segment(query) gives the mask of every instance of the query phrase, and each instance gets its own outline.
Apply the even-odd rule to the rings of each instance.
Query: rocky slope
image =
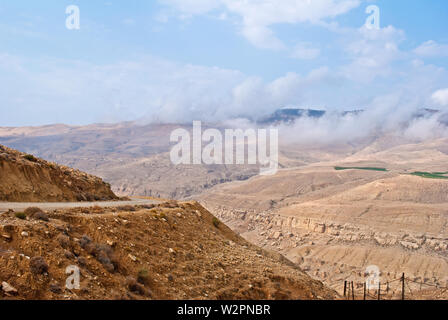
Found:
[[[0,214],[0,282],[2,286],[0,297],[8,299],[339,299],[338,295],[318,281],[312,279],[291,262],[278,254],[263,250],[243,240],[196,202],[179,203],[172,201],[164,204],[102,209],[98,207],[51,211],[36,216],[37,209],[25,211],[31,215],[22,215],[12,212]],[[66,269],[69,265],[80,268],[80,289],[67,289],[65,285],[67,277]]]
[[[431,172],[446,172],[448,160],[444,147],[448,145],[447,138],[424,143],[366,149],[349,157],[343,162],[328,162],[282,171],[271,177],[255,177],[245,182],[233,183],[217,187],[200,196],[202,204],[248,240],[264,248],[280,252],[310,274],[341,293],[345,279],[362,285],[366,278],[365,272],[367,267],[374,265],[380,269],[383,282],[392,281],[400,277],[403,271],[410,280],[410,290],[429,289],[433,286],[448,287],[448,206],[448,180],[419,177],[409,174],[416,171]],[[335,170],[335,166],[388,168],[388,171],[363,170]]]
[[[45,202],[68,201],[84,201],[107,200],[117,199],[116,195],[111,191],[110,185],[104,182],[99,178],[76,170],[39,159],[31,155],[20,152],[0,145],[0,201],[19,202]]]

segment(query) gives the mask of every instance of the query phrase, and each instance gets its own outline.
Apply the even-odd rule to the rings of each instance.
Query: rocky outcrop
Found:
[[[448,279],[448,274],[446,270],[448,254],[448,239],[444,233],[434,233],[424,230],[419,231],[407,229],[388,230],[388,228],[378,228],[353,221],[335,221],[328,217],[322,219],[303,216],[290,216],[280,214],[274,210],[262,211],[240,209],[204,202],[203,204],[234,229],[239,231],[245,238],[263,247],[283,254],[297,264],[311,276],[322,281],[342,293],[344,280],[352,279],[359,283],[365,281],[365,270],[368,265],[377,265],[381,268],[383,281],[391,281],[400,277],[403,272],[418,283],[410,284],[413,290],[421,290],[421,284],[446,286]]]
[[[415,251],[422,249],[438,252],[444,254],[448,254],[448,239],[442,236],[425,233],[396,232],[380,232],[366,226],[349,223],[340,224],[342,223],[328,221],[324,222],[320,220],[302,217],[296,217],[284,216],[271,212],[261,212],[233,209],[220,206],[216,206],[209,209],[225,221],[232,223],[244,221],[245,226],[249,231],[254,230],[262,230],[260,234],[264,236],[268,239],[279,241],[285,238],[296,238],[296,235],[311,234],[326,236],[338,242],[351,243],[349,242],[357,243],[362,241],[383,247],[387,247],[400,246],[405,249]],[[297,237],[298,240],[304,237]]]
[[[48,202],[81,201],[113,200],[118,198],[112,191],[109,184],[99,178],[77,170],[40,159],[0,145],[0,201],[19,202]]]

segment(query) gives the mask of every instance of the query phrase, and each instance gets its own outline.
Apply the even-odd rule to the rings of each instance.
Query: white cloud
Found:
[[[49,60],[45,59],[27,60],[4,54],[0,56],[0,118],[2,124],[36,124],[65,122],[73,124],[112,121],[134,120],[142,117],[149,120],[167,122],[188,122],[195,120],[219,121],[236,117],[258,117],[271,112],[285,102],[300,104],[300,88],[305,82],[307,77],[302,78],[295,74],[288,74],[271,82],[266,82],[259,78],[247,76],[238,71],[219,68],[177,63],[153,57],[142,57],[135,61],[125,61],[107,65],[100,65],[68,60]]]
[[[413,113],[427,104],[425,98],[431,97],[442,105],[448,105],[448,88],[434,92],[434,87],[447,78],[445,71],[432,66],[420,65],[406,74],[406,82],[387,87],[388,91],[383,94],[374,93],[374,99],[367,99],[365,105],[359,106],[346,101],[358,96],[368,96],[372,93],[367,90],[353,90],[353,83],[349,83],[342,73],[326,67],[315,69],[304,75],[291,72],[268,82],[258,77],[252,77],[234,70],[177,63],[153,57],[142,57],[135,61],[127,61],[106,65],[95,65],[78,61],[60,60],[26,60],[3,53],[0,57],[0,125],[33,125],[62,122],[71,124],[142,119],[147,121],[180,122],[187,123],[193,120],[214,121],[224,121],[244,117],[255,118],[264,116],[283,106],[315,107],[334,104],[340,98],[348,103],[346,109],[361,107],[367,111],[358,117],[350,116],[342,118],[330,112],[322,119],[301,119],[294,127],[282,128],[282,136],[297,137],[301,142],[313,143],[339,141],[366,137],[377,131],[399,130],[400,134],[413,139],[431,138],[448,135],[448,131],[436,118],[412,120],[407,127],[401,127],[404,122],[410,121]],[[345,81],[343,88],[339,86]]]
[[[275,35],[270,26],[284,23],[288,24],[307,23],[321,24],[324,20],[333,18],[346,13],[360,5],[361,0],[281,0],[280,4],[278,0],[177,0],[158,0],[163,4],[170,6],[179,12],[181,17],[205,14],[216,9],[220,9],[237,16],[241,18],[241,34],[254,45],[261,48],[278,49],[284,48],[284,44]]]
[[[295,46],[291,55],[291,57],[296,58],[294,59],[309,60],[315,59],[320,55],[320,51],[321,52],[319,48],[311,47],[313,46],[309,43],[300,43]]]
[[[265,26],[255,25],[248,25],[243,28],[242,33],[252,44],[260,48],[267,49],[280,50],[286,48],[282,41],[277,38],[272,30]]]
[[[425,42],[418,47],[414,50],[414,53],[420,56],[426,57],[447,56],[448,56],[448,45],[440,44],[432,40],[430,40]]]
[[[440,89],[433,93],[432,98],[433,101],[441,106],[448,106],[448,88],[444,89]]]
[[[345,35],[350,40],[345,46],[345,50],[351,59],[350,63],[341,67],[342,72],[349,78],[354,81],[358,81],[366,83],[370,82],[380,77],[386,77],[397,70],[392,68],[392,65],[396,60],[406,60],[406,54],[399,49],[399,44],[405,37],[404,32],[391,26],[377,30],[375,29],[368,29],[364,26],[352,34]]]
[[[221,4],[221,0],[159,0],[159,2],[166,5],[174,8],[182,13],[182,15],[190,16],[204,14],[218,8]]]

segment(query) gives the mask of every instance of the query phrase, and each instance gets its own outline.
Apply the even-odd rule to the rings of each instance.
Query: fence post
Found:
[[[363,299],[364,300],[366,300],[366,284],[364,281]]]
[[[347,282],[345,279],[344,284],[344,297],[346,297]]]
[[[378,287],[378,300],[381,300],[381,282],[379,282]]]
[[[355,300],[354,289],[354,283],[352,280],[351,284],[352,290],[352,300]]]
[[[405,273],[403,273],[402,276],[402,300],[405,300]]]

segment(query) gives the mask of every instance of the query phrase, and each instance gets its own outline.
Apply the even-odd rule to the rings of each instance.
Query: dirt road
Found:
[[[52,203],[22,203],[4,202],[0,202],[0,212],[5,211],[12,209],[16,211],[22,211],[29,207],[38,207],[44,210],[65,209],[69,208],[86,207],[100,206],[101,207],[113,207],[127,205],[141,205],[154,204],[161,203],[161,201],[154,200],[140,199],[134,198],[130,201],[110,201],[88,202],[68,202],[64,203],[60,202]]]

